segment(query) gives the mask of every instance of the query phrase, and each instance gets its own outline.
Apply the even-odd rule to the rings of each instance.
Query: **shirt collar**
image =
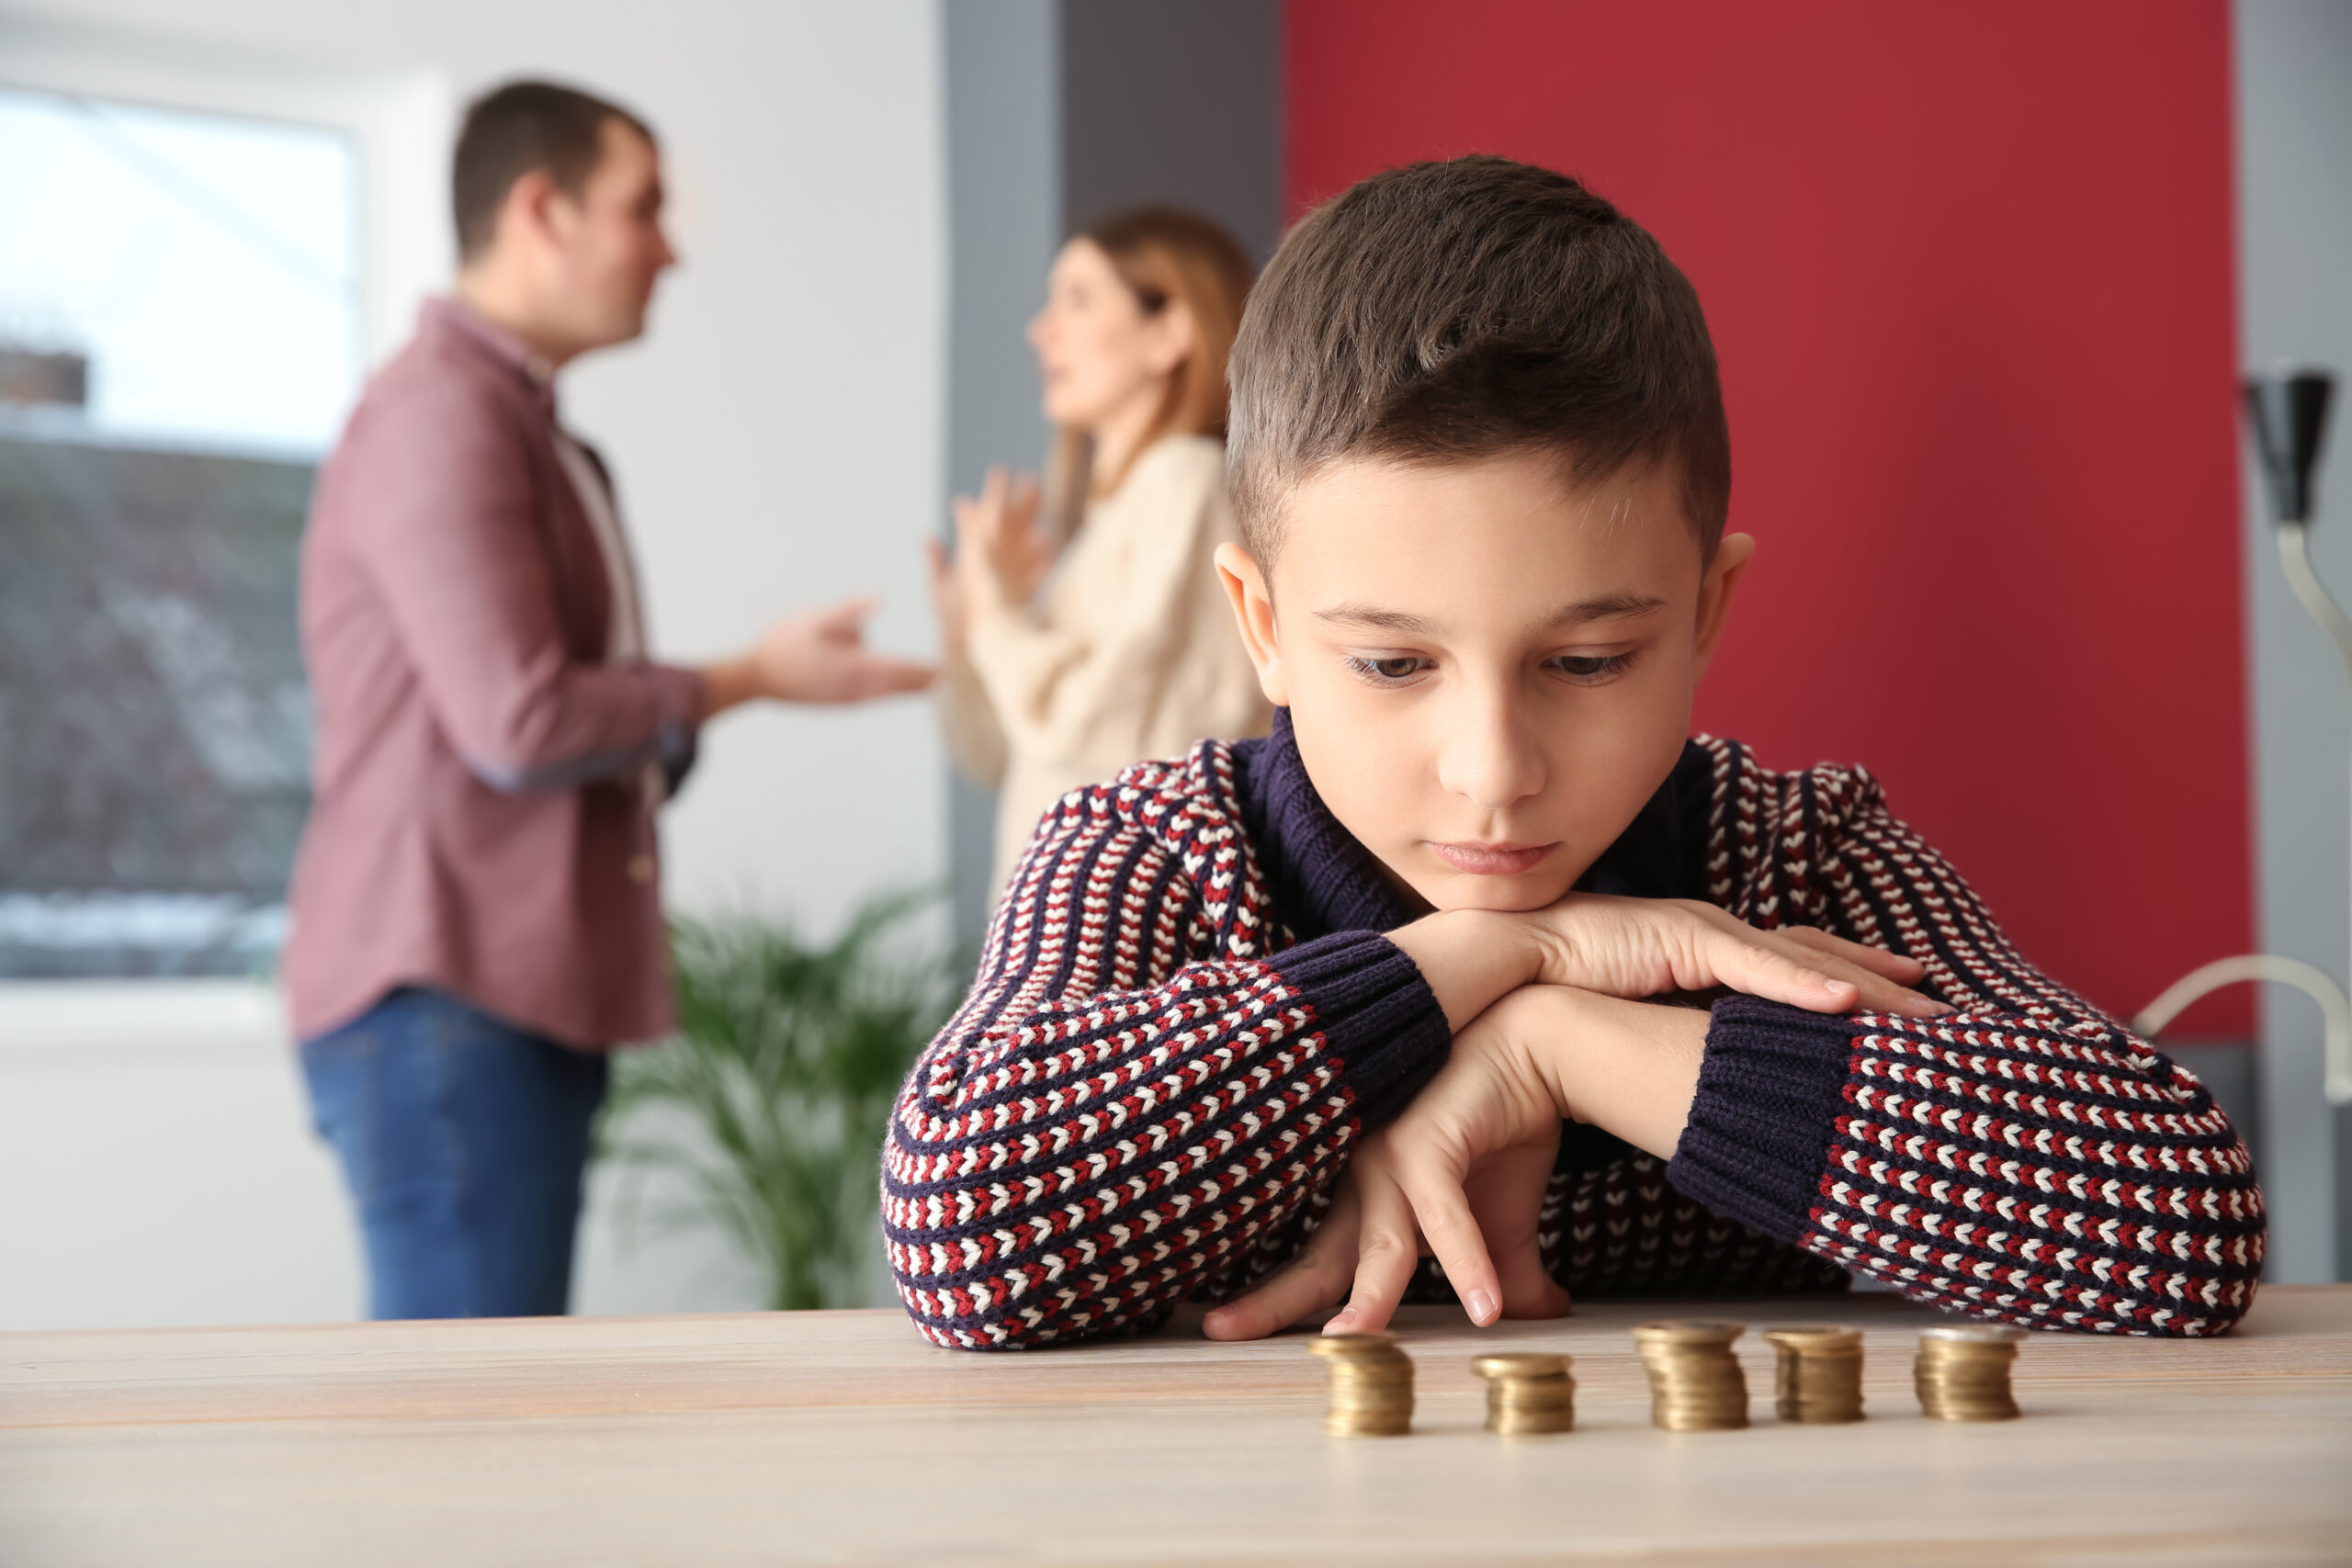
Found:
[[[1332,816],[1303,766],[1286,707],[1277,708],[1268,736],[1234,744],[1235,792],[1244,823],[1283,921],[1302,942],[1338,931],[1392,931],[1417,917],[1387,880],[1375,857]],[[1711,801],[1709,752],[1688,741],[1674,769],[1634,819],[1576,884],[1579,891],[1651,897],[1698,897],[1703,895],[1703,840]]]
[[[481,355],[513,374],[533,395],[553,419],[555,412],[554,368],[519,337],[454,297],[435,297],[426,299],[420,310],[420,333],[436,334]]]

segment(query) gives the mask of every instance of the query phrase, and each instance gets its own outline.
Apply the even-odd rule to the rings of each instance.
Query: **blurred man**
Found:
[[[612,1045],[662,1035],[673,1024],[653,812],[692,767],[701,724],[749,698],[841,703],[923,688],[930,671],[862,649],[863,602],[779,623],[743,655],[696,670],[650,662],[639,587],[604,464],[558,422],[554,378],[574,357],[639,335],[656,279],[675,259],[664,235],[659,150],[646,124],[611,103],[559,86],[523,82],[494,91],[469,107],[454,156],[454,207],[461,265],[453,296],[424,306],[414,340],[371,380],[320,476],[303,554],[302,637],[317,713],[315,799],[294,874],[285,975],[317,1122],[343,1160],[365,1235],[374,1316],[515,1315],[565,1311],[582,1172]]]

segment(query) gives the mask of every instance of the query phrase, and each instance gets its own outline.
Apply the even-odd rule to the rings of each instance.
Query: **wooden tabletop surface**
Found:
[[[2021,1421],[1962,1427],[1923,1419],[1909,1385],[1914,1340],[1931,1314],[1889,1296],[1653,1306],[1589,1303],[1566,1320],[1472,1331],[1453,1310],[1410,1309],[1399,1328],[1419,1371],[1415,1432],[1398,1439],[1333,1439],[1322,1432],[1322,1368],[1299,1334],[1247,1345],[1211,1345],[1184,1326],[1148,1340],[1002,1357],[934,1350],[892,1312],[0,1335],[0,1564],[679,1564],[847,1562],[1289,1563],[1567,1560],[1657,1563],[2352,1562],[2352,1287],[2268,1288],[2236,1335],[2201,1343],[2034,1335],[2017,1366]],[[1673,1434],[1654,1430],[1628,1328],[1646,1316],[1740,1317],[1755,1425],[1742,1432]],[[1785,1427],[1772,1416],[1769,1324],[1812,1317],[1865,1328],[1867,1420],[1849,1427]],[[1510,1439],[1487,1434],[1471,1354],[1502,1346],[1569,1351],[1578,1386],[1574,1432]]]

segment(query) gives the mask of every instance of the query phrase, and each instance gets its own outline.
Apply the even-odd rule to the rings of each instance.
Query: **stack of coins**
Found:
[[[1487,1430],[1503,1434],[1530,1434],[1561,1432],[1573,1428],[1575,1383],[1568,1374],[1570,1357],[1561,1354],[1530,1353],[1493,1353],[1473,1358],[1473,1371],[1487,1381]]]
[[[1412,1363],[1387,1334],[1348,1333],[1319,1336],[1309,1345],[1312,1351],[1326,1359],[1329,1372],[1329,1398],[1326,1431],[1336,1436],[1402,1436],[1409,1431],[1414,1401]]]
[[[1989,1421],[2017,1418],[2020,1413],[2011,1392],[2010,1374],[2024,1332],[2017,1328],[1984,1323],[1928,1328],[1921,1333],[1914,1379],[1923,1412],[1929,1417],[1952,1421]]]
[[[1747,1426],[1747,1394],[1743,1371],[1730,1347],[1744,1333],[1744,1325],[1734,1323],[1684,1320],[1655,1322],[1639,1325],[1633,1332],[1653,1391],[1653,1421],[1657,1427],[1679,1431],[1732,1429]]]
[[[1776,1385],[1778,1415],[1784,1421],[1810,1424],[1836,1424],[1861,1419],[1862,1336],[1858,1329],[1834,1325],[1785,1325],[1766,1331],[1762,1337],[1778,1349]]]

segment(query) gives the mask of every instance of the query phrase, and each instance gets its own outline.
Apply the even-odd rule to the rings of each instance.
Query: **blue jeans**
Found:
[[[378,1319],[560,1314],[566,1310],[574,1239],[592,1124],[606,1089],[607,1059],[514,1028],[444,992],[406,987],[390,993],[354,1021],[301,1044],[300,1054],[318,1129],[340,1156],[363,1231],[370,1283],[370,1315]]]

